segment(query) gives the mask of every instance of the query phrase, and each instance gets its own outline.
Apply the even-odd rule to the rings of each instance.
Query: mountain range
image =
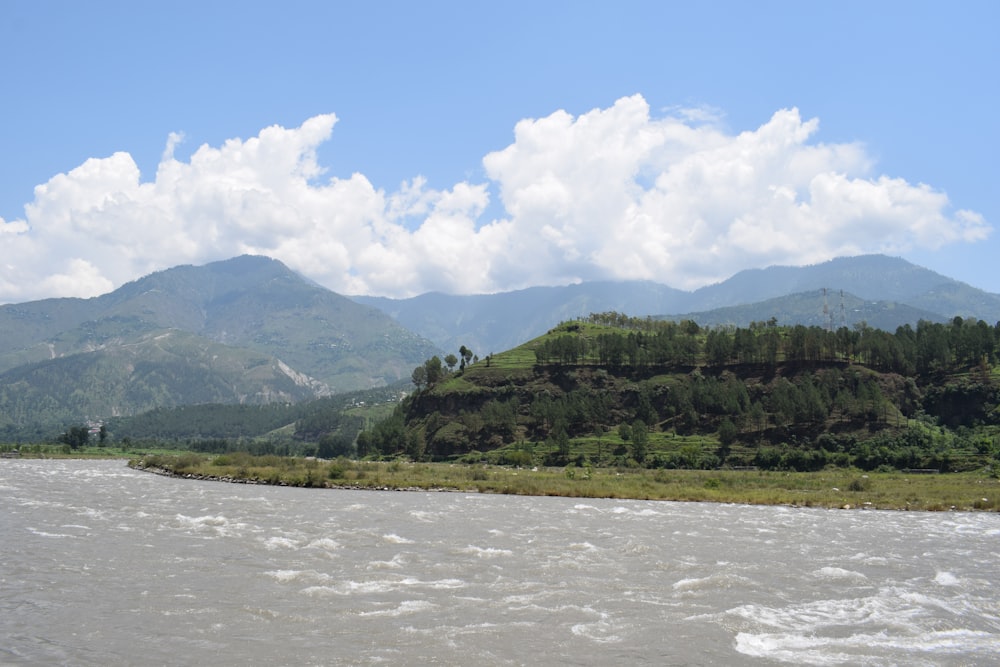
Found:
[[[725,281],[688,292],[646,281],[584,283],[560,287],[535,287],[513,292],[483,295],[452,295],[429,293],[407,299],[391,299],[380,297],[353,297],[357,302],[377,307],[410,330],[453,352],[463,344],[481,355],[511,349],[564,321],[611,310],[633,316],[679,320],[690,319],[702,325],[748,326],[752,321],[766,321],[773,317],[781,324],[853,327],[864,320],[869,326],[891,331],[904,324],[914,325],[921,319],[938,323],[957,316],[981,319],[993,324],[1000,319],[1000,297],[903,260],[883,255],[868,255],[836,259],[807,267],[774,267],[741,271]]]
[[[43,436],[55,425],[139,413],[153,408],[206,403],[249,404],[299,401],[407,380],[413,368],[434,354],[457,353],[463,344],[481,357],[515,347],[563,322],[594,313],[614,311],[637,317],[689,319],[702,324],[741,326],[773,318],[782,324],[853,327],[860,322],[891,331],[902,324],[970,317],[993,323],[1000,320],[1000,298],[897,258],[872,255],[839,259],[806,268],[778,267],[740,272],[726,281],[688,292],[647,281],[586,283],[485,295],[426,294],[408,299],[341,296],[304,278],[273,258],[244,256],[200,266],[181,266],[148,275],[105,295],[88,299],[60,298],[0,306],[0,438]]]
[[[246,403],[293,402],[351,390],[384,385],[408,377],[414,366],[439,351],[432,343],[413,334],[376,309],[356,303],[304,279],[276,260],[254,256],[244,256],[199,267],[182,266],[151,274],[105,295],[89,299],[54,299],[0,306],[0,432],[22,432],[25,427],[43,429],[52,423],[133,414],[154,408],[199,403]]]

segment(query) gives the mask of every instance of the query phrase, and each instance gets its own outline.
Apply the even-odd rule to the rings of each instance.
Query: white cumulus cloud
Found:
[[[563,111],[516,124],[513,144],[483,157],[486,183],[461,182],[439,191],[418,176],[387,193],[361,174],[325,180],[316,149],[330,138],[337,120],[334,114],[315,116],[296,128],[268,127],[252,138],[199,147],[186,162],[173,157],[183,134],[171,132],[154,178],[144,182],[132,157],[123,152],[91,160],[38,186],[22,220],[0,220],[0,303],[56,296],[93,296],[157,269],[184,263],[202,263],[245,253],[270,255],[338,293],[407,296],[431,290],[459,293],[488,292],[593,279],[649,279],[689,289],[726,278],[740,269],[778,264],[804,264],[862,252],[900,252],[986,238],[992,228],[977,212],[953,209],[946,195],[928,186],[873,173],[874,164],[862,145],[817,143],[818,119],[803,120],[796,109],[781,109],[760,127],[733,135],[721,128],[716,111],[674,110],[657,119],[639,94],[575,117]],[[493,192],[503,211],[499,219],[484,219]]]

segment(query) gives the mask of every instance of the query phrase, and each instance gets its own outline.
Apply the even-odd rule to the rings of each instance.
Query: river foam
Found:
[[[0,664],[132,665],[363,664],[516,665],[531,664],[1000,665],[1000,559],[996,558],[1000,514],[844,512],[812,509],[615,500],[299,489],[210,483],[156,476],[128,469],[121,462],[4,460],[0,466],[0,538],[4,559],[0,585]]]

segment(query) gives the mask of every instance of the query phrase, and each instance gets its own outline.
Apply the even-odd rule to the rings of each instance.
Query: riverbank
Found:
[[[379,462],[339,460],[333,461],[271,456],[255,457],[243,454],[208,456],[186,454],[178,456],[151,456],[130,460],[130,467],[164,475],[200,480],[302,487],[371,490],[449,491],[524,495],[711,502],[853,509],[881,509],[927,511],[1000,511],[1000,481],[983,472],[938,474],[874,473],[838,469],[809,473],[721,470],[712,471],[581,468],[576,467],[521,469],[493,466],[435,463]]]

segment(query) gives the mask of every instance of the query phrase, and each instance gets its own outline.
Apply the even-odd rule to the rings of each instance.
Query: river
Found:
[[[839,665],[985,665],[1000,662],[1000,513],[917,513],[440,493],[295,489],[177,479],[131,470],[122,461],[28,460],[0,460],[0,665],[326,665],[330,664],[571,665]]]

